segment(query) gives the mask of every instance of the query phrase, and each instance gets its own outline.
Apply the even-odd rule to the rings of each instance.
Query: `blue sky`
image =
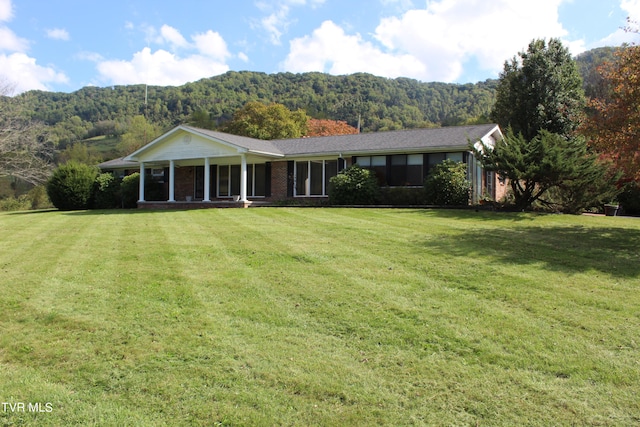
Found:
[[[70,92],[89,85],[102,86],[143,83],[154,85],[178,85],[235,70],[249,70],[270,73],[319,71],[334,74],[365,72],[391,78],[403,76],[420,80],[465,83],[497,78],[504,62],[525,48],[531,39],[558,37],[575,54],[594,47],[619,45],[624,42],[634,42],[639,36],[621,31],[628,16],[640,18],[640,0],[259,0],[187,0],[166,2],[146,0],[109,1],[79,0],[0,0],[0,81],[14,85],[14,94],[33,89]]]

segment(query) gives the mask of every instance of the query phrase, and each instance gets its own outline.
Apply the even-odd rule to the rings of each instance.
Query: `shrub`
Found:
[[[68,210],[89,209],[91,200],[94,182],[98,172],[96,168],[87,165],[71,162],[61,166],[56,169],[47,184],[47,193],[51,201],[55,207],[61,210]]]
[[[137,207],[137,201],[139,198],[139,180],[140,174],[137,172],[123,178],[121,184],[122,208],[133,208]]]
[[[447,159],[433,168],[424,183],[426,200],[427,204],[440,205],[450,205],[457,206],[468,205],[471,188],[471,184],[467,178],[466,164]]]
[[[14,211],[29,210],[31,205],[30,201],[27,195],[21,195],[16,198],[12,196],[7,198],[0,199],[0,211]]]
[[[374,204],[378,197],[379,189],[375,175],[369,170],[361,168],[356,164],[341,172],[337,175],[330,178],[329,187],[329,199],[332,204],[342,205]]]
[[[102,173],[97,176],[94,183],[93,203],[93,207],[97,209],[110,209],[119,207],[120,203],[120,180],[110,173]]]
[[[30,208],[34,210],[52,207],[52,205],[47,195],[46,187],[43,185],[38,185],[31,189],[27,194],[30,200],[31,205]]]
[[[636,182],[629,182],[624,184],[622,188],[622,192],[618,196],[618,200],[622,206],[625,214],[632,215],[640,215],[640,184]]]

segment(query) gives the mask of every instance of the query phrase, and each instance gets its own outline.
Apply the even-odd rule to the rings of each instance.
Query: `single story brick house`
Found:
[[[266,141],[183,125],[177,126],[126,157],[102,163],[100,169],[124,174],[139,170],[141,178],[138,207],[166,207],[176,203],[189,203],[190,207],[203,207],[232,202],[244,207],[288,199],[309,198],[327,198],[329,179],[345,168],[356,163],[375,172],[380,185],[384,187],[421,187],[431,167],[447,158],[467,164],[468,177],[472,184],[472,196],[474,203],[487,194],[495,199],[504,196],[504,182],[497,181],[494,173],[485,171],[469,149],[469,141],[491,145],[503,136],[499,127],[493,124],[393,131]],[[145,200],[145,180],[154,179],[164,184],[166,200],[161,203]]]

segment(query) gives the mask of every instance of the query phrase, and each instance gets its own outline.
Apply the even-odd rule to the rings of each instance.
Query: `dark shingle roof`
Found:
[[[230,144],[257,154],[262,154],[280,157],[285,156],[302,156],[333,155],[340,154],[349,155],[371,153],[416,152],[466,150],[470,141],[477,141],[497,129],[497,125],[493,124],[476,125],[436,128],[428,128],[347,135],[316,137],[267,141],[183,125],[176,128],[169,133],[175,132],[180,129]],[[130,158],[164,138],[161,136],[147,145],[126,158]]]
[[[494,130],[498,126],[494,124],[477,125],[393,131],[347,135],[280,140],[270,141],[280,151],[287,156],[306,155],[332,154],[336,153],[351,154],[373,152],[414,151],[434,151],[452,149],[466,149],[471,141],[477,141]]]

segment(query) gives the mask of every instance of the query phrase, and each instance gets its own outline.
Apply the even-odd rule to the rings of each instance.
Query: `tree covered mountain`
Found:
[[[32,116],[56,128],[60,143],[68,143],[85,133],[90,136],[113,132],[117,133],[134,115],[145,115],[149,121],[166,128],[187,122],[194,112],[206,112],[213,121],[220,123],[227,120],[248,101],[277,102],[292,110],[303,109],[311,117],[345,121],[355,127],[360,120],[362,131],[372,131],[461,124],[486,120],[494,101],[496,80],[490,80],[474,84],[423,83],[409,78],[388,79],[367,74],[336,76],[320,73],[293,74],[289,73],[269,74],[245,71],[232,72],[176,87],[164,87],[139,85],[104,87],[86,87],[72,93],[58,93],[39,91],[31,91],[17,96]]]
[[[194,116],[205,117],[218,124],[228,120],[249,101],[276,102],[284,105],[291,110],[302,109],[313,118],[345,121],[354,128],[359,124],[363,132],[434,126],[447,126],[471,123],[486,122],[494,104],[498,79],[470,84],[427,83],[407,78],[388,79],[363,73],[340,76],[318,73],[293,74],[289,73],[268,74],[248,71],[232,72],[175,87],[135,85],[103,87],[86,87],[71,93],[32,91],[14,97],[33,118],[52,126],[52,139],[61,148],[85,138],[103,135],[118,136],[125,132],[133,116],[142,115],[151,123],[165,130],[179,124],[189,122]],[[610,58],[613,49],[605,48],[586,52],[577,58],[587,91],[596,92],[597,80],[595,70],[601,61]]]

